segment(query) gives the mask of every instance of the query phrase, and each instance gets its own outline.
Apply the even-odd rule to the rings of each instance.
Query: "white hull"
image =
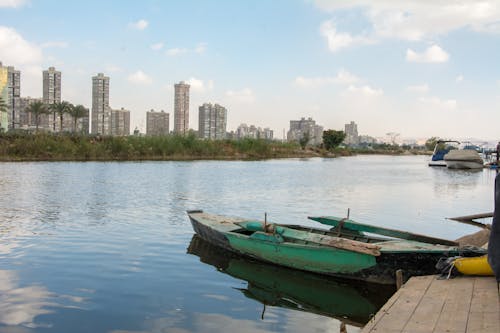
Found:
[[[430,166],[441,167],[446,167],[447,165],[445,161],[443,160],[439,160],[437,161],[431,161],[427,164]]]
[[[483,168],[483,164],[482,162],[470,161],[460,161],[448,160],[447,159],[446,164],[449,169],[481,169]]]

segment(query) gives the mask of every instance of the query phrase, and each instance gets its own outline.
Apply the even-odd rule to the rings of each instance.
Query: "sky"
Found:
[[[182,80],[191,84],[190,128],[198,129],[198,107],[205,102],[219,103],[228,109],[228,132],[243,123],[274,129],[275,138],[281,138],[292,120],[311,117],[326,129],[344,130],[344,124],[356,121],[359,134],[382,137],[389,133],[398,133],[401,137],[426,138],[431,137],[500,140],[500,1],[415,0],[411,1],[385,0],[272,0],[196,0],[174,1],[152,0],[65,1],[55,0],[0,0],[0,61],[21,71],[21,96],[42,97],[42,71],[52,65],[62,72],[62,99],[91,107],[92,77],[101,72],[110,77],[110,106],[117,109],[123,107],[131,111],[131,127],[144,131],[146,110],[169,111],[171,128],[173,124],[174,84]]]

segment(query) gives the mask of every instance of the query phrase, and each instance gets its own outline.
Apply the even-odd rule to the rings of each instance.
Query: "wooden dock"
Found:
[[[492,277],[458,277],[448,280],[438,280],[436,276],[423,276],[421,277],[413,277],[396,292],[367,325],[363,328],[362,333],[394,333],[398,332],[417,333],[431,332],[438,333],[453,333],[457,332],[466,333],[500,333],[500,298],[498,294],[496,280]]]

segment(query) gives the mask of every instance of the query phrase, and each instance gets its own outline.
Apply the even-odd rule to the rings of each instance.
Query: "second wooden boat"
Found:
[[[292,268],[321,274],[337,276],[385,284],[395,284],[395,271],[402,268],[404,280],[412,276],[432,274],[437,273],[435,266],[440,258],[454,256],[475,256],[487,254],[485,249],[468,247],[462,248],[452,241],[390,229],[361,224],[347,219],[332,217],[311,217],[315,221],[333,226],[330,230],[297,225],[279,224],[211,214],[198,211],[187,211],[194,230],[200,237],[213,244],[237,253],[264,261]],[[369,235],[366,233],[375,233],[392,238]]]

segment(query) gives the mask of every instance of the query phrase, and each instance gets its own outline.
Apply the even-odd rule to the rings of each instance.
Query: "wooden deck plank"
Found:
[[[432,332],[437,323],[445,304],[445,301],[449,293],[450,288],[449,284],[442,285],[436,279],[432,278],[430,286],[427,289],[420,302],[405,326],[402,332],[409,333],[423,333],[431,331]]]
[[[427,276],[425,277],[413,277],[397,292],[390,299],[367,325],[363,328],[362,333],[384,332],[395,333],[417,333],[421,332],[446,333],[474,333],[478,332],[485,333],[500,333],[500,296],[498,295],[496,282],[493,277],[460,277],[449,280],[438,280],[436,276]]]
[[[439,319],[433,332],[436,333],[446,333],[465,332],[467,326],[470,308],[474,285],[474,280],[465,278],[457,278],[455,283],[449,284],[448,293],[442,310]]]
[[[375,332],[401,332],[429,286],[434,278],[430,276],[425,276],[421,277],[415,277],[408,281],[399,291],[395,293],[368,324],[364,328],[362,332],[364,333]]]

